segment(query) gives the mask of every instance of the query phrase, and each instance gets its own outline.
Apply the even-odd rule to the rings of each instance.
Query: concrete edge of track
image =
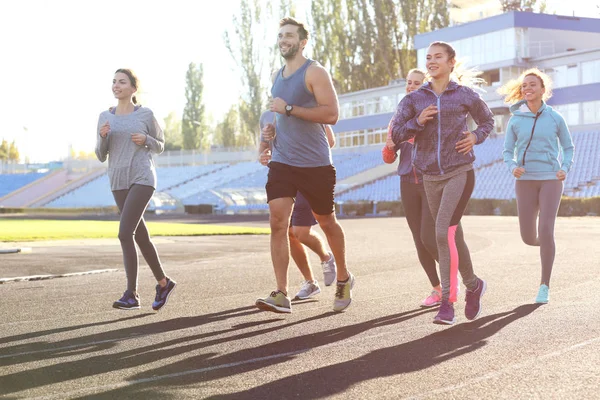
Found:
[[[59,274],[39,275],[35,275],[19,277],[4,278],[0,278],[0,284],[15,282],[28,281],[36,281],[45,280],[68,277],[88,275],[105,273],[116,272],[119,270],[117,269],[103,269],[99,270],[94,270],[82,272]]]

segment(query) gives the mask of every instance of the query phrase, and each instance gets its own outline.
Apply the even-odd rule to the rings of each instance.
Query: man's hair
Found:
[[[291,17],[286,17],[282,19],[281,19],[279,24],[280,28],[286,25],[292,25],[298,27],[298,32],[300,40],[304,40],[309,38],[309,33],[304,24]]]

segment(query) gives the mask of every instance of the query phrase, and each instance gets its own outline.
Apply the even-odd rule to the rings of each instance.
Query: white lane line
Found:
[[[444,387],[432,390],[428,392],[406,397],[405,399],[431,398],[432,395],[443,393],[463,388],[483,381],[497,377],[511,370],[523,368],[535,363],[541,361],[560,356],[576,349],[590,345],[600,341],[600,336],[583,342],[578,343],[563,349],[559,350],[540,356],[531,358],[523,362],[510,365],[502,369],[472,379],[468,382]]]
[[[89,271],[72,273],[60,274],[38,275],[25,276],[21,277],[4,278],[0,278],[0,284],[12,282],[29,281],[35,281],[52,279],[59,278],[88,275],[106,273],[113,272],[117,272],[119,269],[102,269],[100,270],[93,270]]]

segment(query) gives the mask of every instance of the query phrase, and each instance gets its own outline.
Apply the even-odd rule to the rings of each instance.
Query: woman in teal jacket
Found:
[[[563,116],[545,103],[551,96],[551,81],[549,77],[537,69],[531,69],[524,72],[518,80],[510,82],[500,89],[500,93],[506,95],[505,101],[513,104],[510,108],[512,114],[507,127],[503,154],[504,160],[516,180],[515,188],[521,236],[525,243],[532,246],[540,246],[540,253],[542,268],[541,282],[535,303],[547,303],[549,299],[549,283],[555,255],[554,226],[563,191],[563,183],[573,164],[574,145],[568,128]],[[538,230],[535,229],[539,211]]]

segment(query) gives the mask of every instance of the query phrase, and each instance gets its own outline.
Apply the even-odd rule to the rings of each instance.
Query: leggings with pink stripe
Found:
[[[452,174],[446,179],[440,176],[431,177],[435,180],[424,179],[424,185],[430,210],[435,221],[436,239],[439,256],[439,262],[442,291],[442,298],[451,302],[457,302],[458,282],[458,273],[460,272],[463,282],[468,289],[474,290],[477,285],[477,278],[474,274],[469,252],[463,236],[460,221],[474,188],[475,177],[473,169],[468,171]],[[464,257],[468,257],[468,260],[459,260],[459,253]]]

